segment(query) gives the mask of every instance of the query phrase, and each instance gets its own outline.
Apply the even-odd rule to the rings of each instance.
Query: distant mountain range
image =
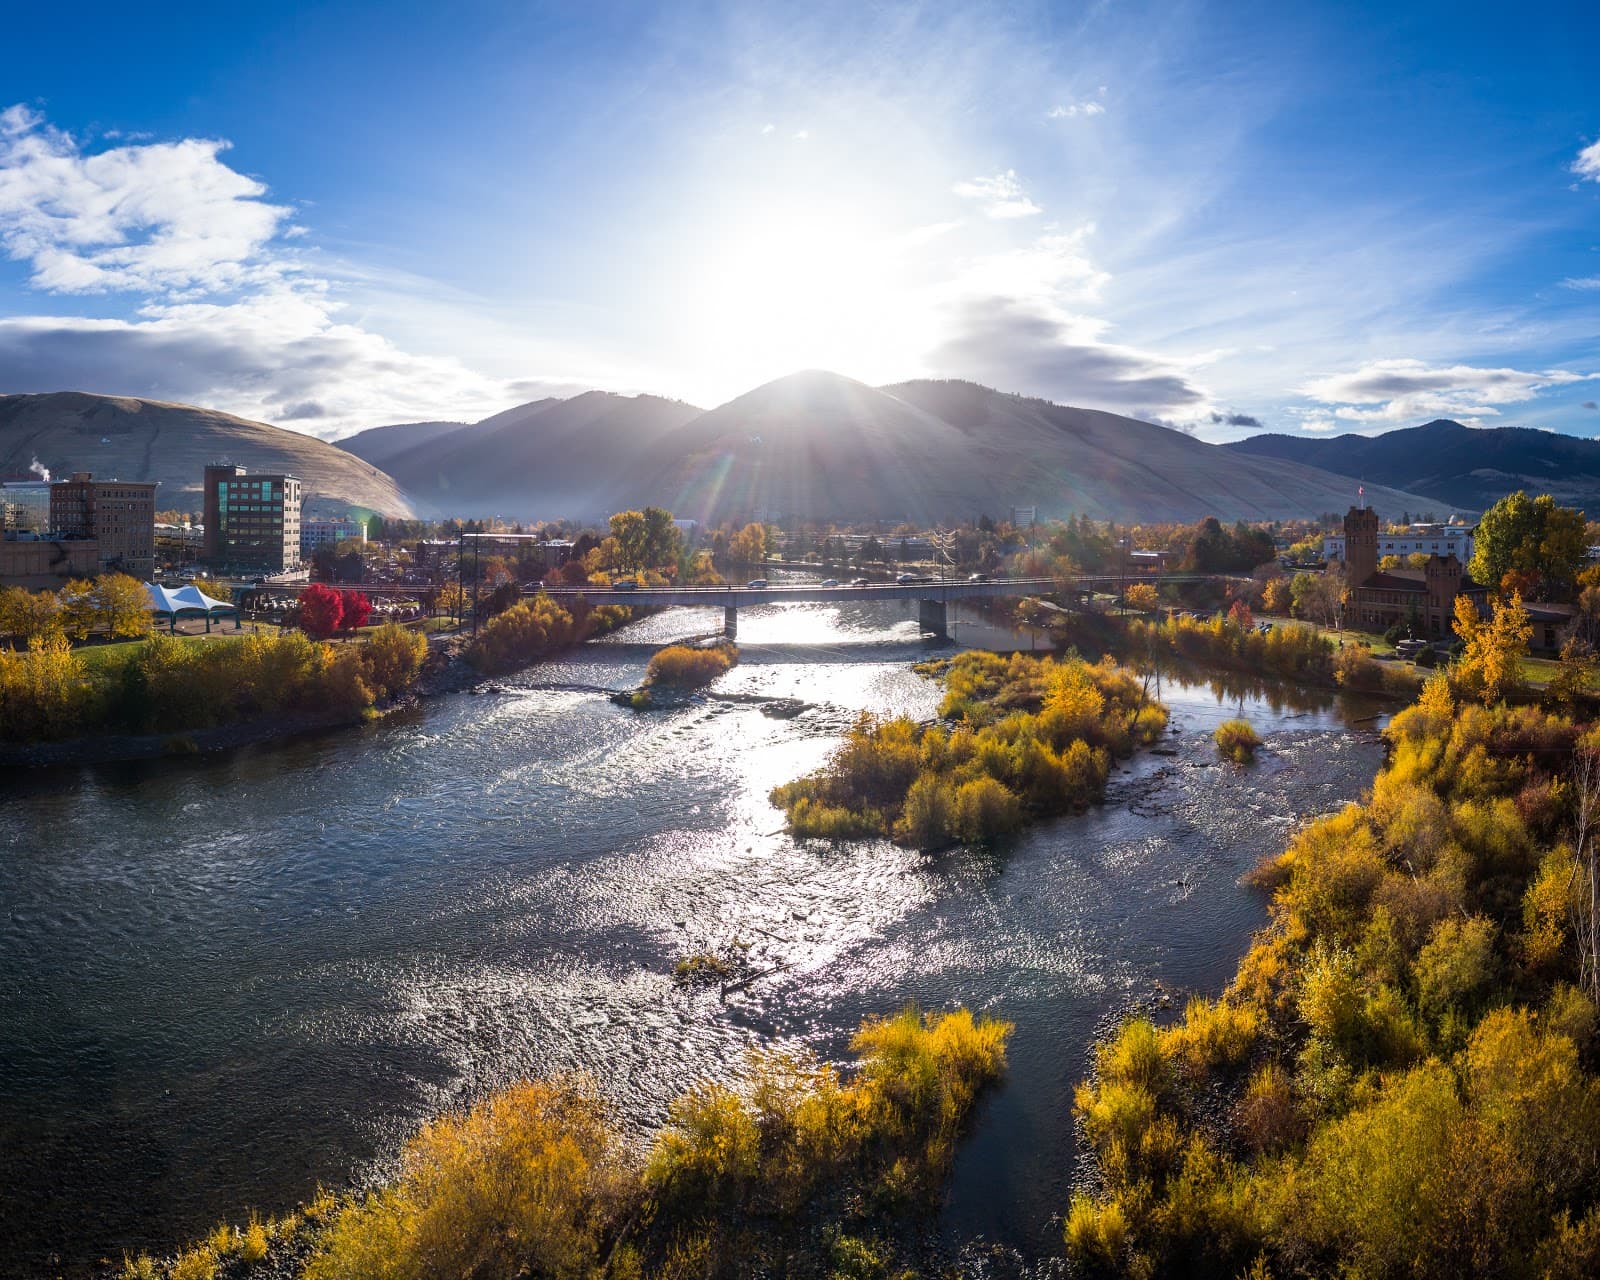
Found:
[[[202,408],[143,399],[74,392],[0,396],[0,476],[25,475],[35,462],[59,478],[81,470],[99,477],[158,482],[157,508],[200,510],[204,466],[211,462],[230,461],[258,471],[287,471],[300,477],[306,484],[308,511],[313,514],[342,514],[354,506],[392,516],[414,515],[413,503],[382,470],[340,448],[304,434]]]
[[[1399,429],[1371,437],[1349,433],[1324,440],[1264,433],[1225,446],[1238,455],[1299,463],[1367,480],[1370,497],[1374,483],[1410,491],[1430,498],[1429,507],[1442,517],[1447,509],[1478,513],[1508,493],[1522,488],[1532,494],[1549,493],[1562,504],[1587,510],[1593,516],[1600,517],[1600,441],[1518,427],[1476,428],[1443,418],[1415,428]],[[1398,516],[1401,512],[1383,508],[1382,514]]]
[[[1148,422],[1004,393],[966,382],[921,380],[877,388],[828,372],[810,371],[772,381],[712,410],[661,397],[596,391],[524,404],[477,422],[429,421],[372,428],[335,444],[196,406],[74,392],[0,397],[0,475],[25,473],[34,461],[53,470],[162,482],[157,501],[164,507],[198,507],[203,467],[214,460],[295,473],[306,482],[313,515],[363,508],[391,515],[601,519],[614,510],[653,503],[706,522],[801,518],[837,521],[949,522],[1031,506],[1044,518],[1076,513],[1117,520],[1274,519],[1345,511],[1364,476],[1368,499],[1387,514],[1450,505],[1480,509],[1518,483],[1559,493],[1600,483],[1600,445],[1536,432],[1478,432],[1448,422],[1378,438],[1347,437],[1326,441],[1261,436],[1223,448]],[[1481,444],[1505,434],[1527,441],[1516,457],[1487,472]],[[1377,461],[1383,446],[1429,432],[1392,462]]]
[[[468,428],[474,424],[466,422],[437,421],[399,424],[367,429],[337,442],[338,446],[384,470],[395,457],[416,446]]]
[[[1226,450],[1171,429],[1116,415],[1007,394],[966,382],[918,381],[876,388],[834,374],[815,370],[775,380],[708,412],[675,400],[600,392],[532,402],[466,427],[451,423],[408,424],[370,429],[339,443],[362,458],[383,466],[425,511],[438,514],[496,514],[513,518],[592,517],[651,502],[705,521],[800,517],[829,520],[903,520],[919,524],[1008,514],[1013,506],[1036,507],[1042,517],[1077,512],[1120,521],[1290,518],[1344,510],[1354,501],[1354,481],[1307,465]],[[1369,498],[1395,510],[1421,505],[1419,496],[1368,484]]]
[[[361,457],[384,467],[402,487],[431,513],[471,515],[498,514],[520,518],[593,517],[651,500],[650,468],[671,453],[665,437],[704,412],[695,406],[648,395],[630,396],[592,390],[569,399],[543,398],[454,430],[418,431],[418,426],[441,427],[449,424],[412,424],[368,430],[339,443]]]

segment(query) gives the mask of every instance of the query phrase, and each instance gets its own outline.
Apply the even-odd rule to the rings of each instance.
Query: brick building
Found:
[[[1424,568],[1378,571],[1379,518],[1371,507],[1351,508],[1344,520],[1345,562],[1349,594],[1349,621],[1363,629],[1382,632],[1397,624],[1411,626],[1418,638],[1444,639],[1451,636],[1457,596],[1466,595],[1484,616],[1490,611],[1490,591],[1469,578],[1461,561],[1453,554],[1431,554]]]
[[[87,472],[74,473],[69,480],[52,483],[50,490],[50,532],[59,539],[93,539],[97,545],[97,572],[122,572],[146,582],[154,575],[156,482],[127,482],[116,480],[96,480]]]

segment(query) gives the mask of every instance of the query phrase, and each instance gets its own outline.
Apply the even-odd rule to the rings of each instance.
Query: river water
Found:
[[[931,1009],[962,1003],[1015,1021],[1007,1082],[984,1105],[960,1153],[939,1229],[953,1242],[981,1236],[1038,1256],[1055,1253],[1074,1160],[1071,1096],[1098,1024],[1160,983],[1177,992],[1221,987],[1265,910],[1237,878],[1303,819],[1358,796],[1382,758],[1369,707],[1287,692],[1231,692],[1166,680],[1173,755],[1145,754],[1114,775],[1105,807],[1032,830],[1005,852],[922,855],[877,841],[841,848],[790,841],[767,790],[820,764],[858,710],[933,715],[939,688],[909,669],[925,653],[910,604],[779,606],[740,613],[742,662],[717,689],[804,699],[815,708],[793,720],[770,719],[752,704],[714,702],[644,716],[550,684],[635,685],[655,644],[720,626],[720,611],[669,611],[506,681],[499,692],[442,699],[361,729],[209,759],[15,775],[0,781],[0,1276],[75,1273],[141,1245],[160,1250],[250,1209],[283,1210],[315,1189],[381,1173],[404,1134],[441,1109],[526,1074],[587,1071],[641,1136],[695,1078],[733,1074],[747,1046],[786,1042],[839,1058],[859,1018],[916,1001]],[[670,972],[680,955],[738,937],[766,976],[734,996],[676,990]],[[1265,734],[1266,751],[1248,770],[1217,763],[1209,730],[1240,710]],[[962,615],[958,643],[1012,647],[1015,639]]]

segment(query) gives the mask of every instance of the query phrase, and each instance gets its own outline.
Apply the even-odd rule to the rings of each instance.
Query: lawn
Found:
[[[106,643],[93,643],[76,646],[74,652],[91,674],[108,675],[121,668],[144,642],[143,638]],[[243,632],[236,631],[231,627],[216,627],[210,635],[202,633],[190,635],[180,632],[176,638],[185,644],[202,644],[239,638],[252,634],[250,623]],[[281,629],[271,623],[254,624],[260,634],[276,635]]]
[[[1554,657],[1530,656],[1523,659],[1525,680],[1529,687],[1544,688],[1557,672],[1558,664]],[[1395,651],[1393,646],[1386,642],[1381,634],[1359,631],[1348,627],[1341,633],[1346,643],[1365,643],[1369,645],[1374,656],[1392,655]],[[1341,634],[1337,629],[1274,615],[1256,615],[1264,620],[1271,620],[1274,624],[1295,623],[1299,625],[1315,626],[1320,633],[1337,642]],[[1590,681],[1590,688],[1600,689],[1600,675]]]

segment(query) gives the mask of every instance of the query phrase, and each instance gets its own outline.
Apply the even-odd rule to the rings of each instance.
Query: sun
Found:
[[[686,309],[684,334],[705,377],[731,388],[746,389],[768,379],[803,368],[823,368],[870,379],[902,367],[921,330],[912,303],[914,283],[908,279],[895,236],[856,210],[817,202],[811,206],[754,209],[731,221],[720,238],[704,246],[704,260],[690,278],[694,296]]]

